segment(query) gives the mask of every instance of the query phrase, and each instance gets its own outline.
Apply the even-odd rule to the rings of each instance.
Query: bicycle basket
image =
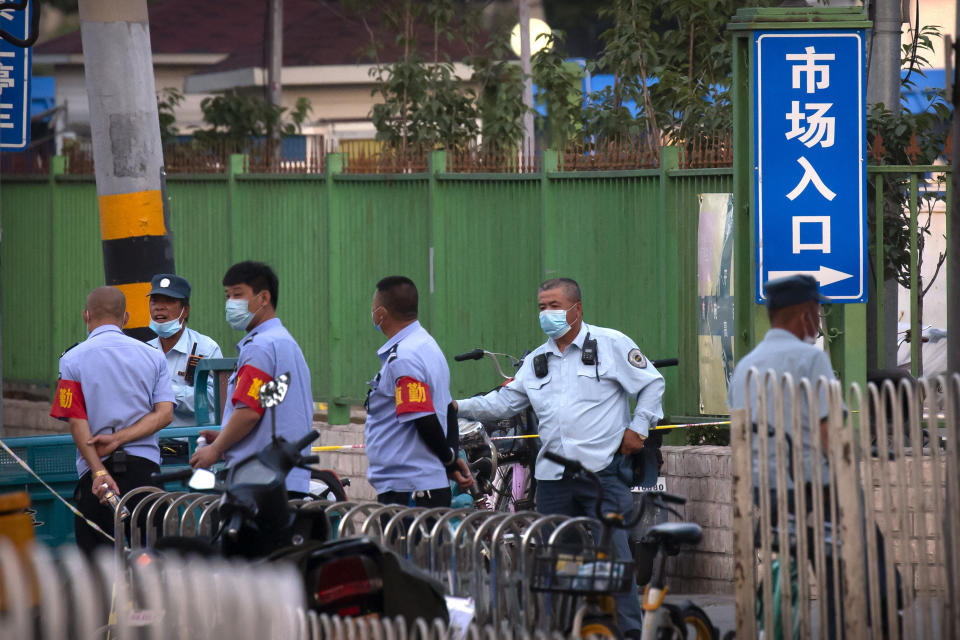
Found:
[[[631,580],[635,567],[633,560],[618,560],[599,554],[596,548],[573,549],[569,546],[551,545],[540,550],[535,558],[531,588],[535,591],[580,594],[604,594],[629,592],[631,586]]]

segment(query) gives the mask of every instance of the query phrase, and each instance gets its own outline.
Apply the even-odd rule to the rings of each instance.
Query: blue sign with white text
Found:
[[[31,49],[18,47],[0,38],[0,149],[7,151],[23,150],[30,144],[30,105]],[[28,2],[26,8],[21,10],[5,9],[0,11],[0,29],[22,39],[27,39],[29,35],[30,17],[29,12],[33,10],[33,2]]]
[[[822,293],[838,303],[865,302],[867,297],[867,239],[865,209],[866,176],[864,47],[862,30],[833,30],[829,31],[754,32],[755,74],[755,151],[757,302],[764,303],[763,282],[788,275],[808,274],[818,279]]]

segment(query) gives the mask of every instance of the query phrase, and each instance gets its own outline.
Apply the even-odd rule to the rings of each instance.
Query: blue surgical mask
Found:
[[[180,331],[182,327],[180,320],[182,318],[183,312],[181,314],[178,318],[165,322],[159,323],[153,320],[149,323],[149,328],[161,338],[170,338]]]
[[[382,331],[381,327],[380,325],[376,323],[375,318],[374,311],[371,311],[371,316],[374,328],[378,331]]]
[[[246,329],[252,321],[255,314],[249,311],[248,300],[242,299],[227,299],[225,305],[225,313],[226,321],[233,329],[242,331]]]
[[[560,338],[566,334],[571,328],[566,319],[566,315],[569,309],[565,310],[542,310],[539,315],[540,325],[545,334],[549,337],[555,340]]]

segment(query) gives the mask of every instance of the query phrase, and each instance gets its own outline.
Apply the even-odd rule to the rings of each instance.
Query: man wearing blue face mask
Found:
[[[195,426],[193,375],[197,364],[201,358],[222,358],[221,350],[214,340],[187,327],[190,311],[191,284],[184,278],[173,274],[157,274],[152,278],[149,296],[149,307],[151,318],[150,329],[158,336],[146,343],[163,352],[166,358],[175,400],[174,418],[169,426]],[[207,389],[209,406],[213,406],[214,380],[211,376]]]
[[[540,326],[549,339],[526,356],[514,379],[499,389],[484,396],[458,400],[455,404],[461,417],[485,421],[506,418],[532,407],[539,419],[541,453],[535,465],[537,511],[546,514],[595,517],[596,493],[590,482],[565,476],[562,467],[542,457],[545,450],[578,461],[597,474],[604,488],[603,512],[616,511],[627,515],[634,505],[628,482],[632,473],[625,457],[641,450],[650,430],[662,417],[663,378],[629,337],[615,330],[584,324],[580,287],[572,278],[558,278],[545,281],[538,290]],[[630,592],[617,597],[618,625],[626,638],[639,637],[641,630],[641,610],[635,582]],[[627,532],[621,529],[614,532],[613,541],[620,558],[631,558]],[[630,398],[636,398],[636,410],[630,416]]]
[[[283,373],[290,373],[290,385],[284,401],[276,407],[276,434],[290,442],[300,439],[312,429],[313,409],[310,373],[299,345],[276,316],[280,281],[268,265],[260,262],[246,261],[230,266],[223,279],[226,295],[225,312],[226,320],[231,327],[246,334],[239,344],[237,369],[228,381],[222,431],[206,430],[201,432],[209,444],[197,450],[191,459],[193,468],[208,468],[223,456],[228,467],[265,448],[272,441],[271,420],[261,420],[266,411],[259,404],[259,388]],[[306,493],[309,487],[309,473],[303,469],[293,469],[286,478],[287,489]]]

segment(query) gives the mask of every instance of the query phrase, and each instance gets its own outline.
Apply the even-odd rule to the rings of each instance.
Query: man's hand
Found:
[[[455,411],[458,411],[458,404],[456,400],[451,400],[452,404]]]
[[[633,431],[630,429],[626,429],[623,438],[620,449],[620,453],[624,455],[630,455],[640,451],[643,447],[646,438]]]
[[[100,434],[89,439],[86,443],[94,447],[98,457],[102,458],[110,455],[122,444],[115,432],[110,434]]]
[[[456,482],[460,490],[466,490],[474,485],[475,481],[465,460],[461,458],[457,458],[455,467],[451,470],[447,471],[448,478]]]
[[[207,429],[199,431],[198,436],[204,437],[208,445],[213,443],[220,434],[220,430],[211,430]]]
[[[108,473],[99,477],[94,477],[92,481],[92,491],[96,497],[101,501],[99,502],[106,504],[104,497],[109,491],[112,491],[119,496],[119,489],[114,479]],[[92,472],[96,476],[96,472]]]
[[[201,468],[209,468],[221,458],[221,454],[217,448],[212,445],[208,445],[197,450],[190,459],[190,464],[194,469]]]

